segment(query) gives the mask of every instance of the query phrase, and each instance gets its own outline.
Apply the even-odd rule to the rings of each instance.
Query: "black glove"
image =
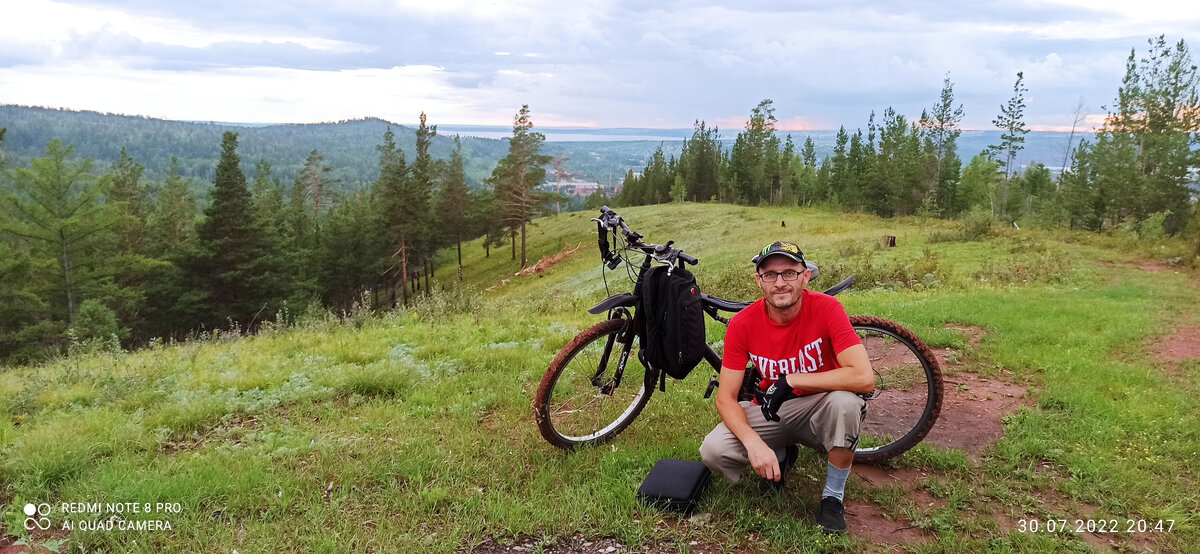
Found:
[[[777,413],[784,401],[797,397],[792,387],[788,385],[785,376],[781,376],[764,392],[760,405],[764,418],[769,421],[779,422],[780,419]]]

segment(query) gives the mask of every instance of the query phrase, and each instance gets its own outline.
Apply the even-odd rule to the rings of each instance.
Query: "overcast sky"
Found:
[[[934,103],[947,72],[966,111],[965,127],[985,130],[1011,93],[1016,72],[1024,71],[1028,94],[1027,122],[1036,130],[1069,128],[1080,98],[1095,122],[1114,97],[1131,47],[1144,53],[1148,37],[1166,33],[1168,41],[1186,40],[1193,49],[1200,43],[1200,1],[1071,0],[978,2],[892,1],[739,2],[522,0],[514,3],[479,0],[180,0],[6,0],[0,24],[0,103],[74,108],[175,119],[238,122],[316,122],[371,116],[412,123],[423,109],[432,123],[508,125],[522,103],[530,104],[536,125],[558,126],[688,128],[696,118],[734,130],[761,98],[773,98],[781,129],[806,130],[864,126],[869,112],[891,106],[911,118]]]

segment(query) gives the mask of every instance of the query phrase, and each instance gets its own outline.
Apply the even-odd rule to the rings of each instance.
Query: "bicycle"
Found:
[[[645,320],[634,316],[641,303],[636,285],[633,292],[612,295],[587,311],[594,315],[608,313],[607,319],[579,333],[558,352],[542,378],[533,405],[534,417],[544,438],[553,445],[566,450],[607,442],[627,428],[640,414],[657,388],[665,392],[666,374],[646,363],[639,349],[637,363],[629,363],[635,339],[645,339]],[[923,439],[935,424],[943,401],[943,386],[940,366],[932,351],[918,336],[892,320],[858,314],[849,319],[869,353],[877,381],[873,392],[862,395],[867,401],[867,415],[862,426],[859,446],[854,457],[855,463],[880,463],[905,453]],[[624,263],[628,276],[637,285],[654,262],[681,267],[698,264],[698,259],[673,246],[674,240],[661,245],[644,242],[642,235],[632,231],[617,213],[604,206],[596,224],[603,267],[613,270]],[[721,312],[737,313],[751,303],[731,301],[702,293],[702,306],[708,317],[726,326],[729,320]],[[738,400],[748,400],[758,392],[757,371],[747,371]],[[703,358],[719,376],[722,357],[707,343]],[[826,290],[825,294],[835,295],[852,286],[853,275]],[[719,380],[716,375],[711,377],[704,398],[710,398]],[[643,253],[643,261],[636,266],[629,258],[629,254]],[[819,274],[819,267],[808,261],[814,280]],[[612,234],[615,248],[609,247],[608,236]]]

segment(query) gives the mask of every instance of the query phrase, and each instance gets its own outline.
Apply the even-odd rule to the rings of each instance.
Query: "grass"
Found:
[[[709,376],[702,370],[656,394],[639,420],[611,444],[566,455],[544,443],[531,420],[530,403],[542,373],[559,346],[599,319],[583,311],[605,296],[588,213],[543,219],[529,232],[530,262],[584,242],[579,252],[536,276],[519,277],[505,247],[485,258],[478,242],[464,244],[465,283],[456,283],[452,252],[444,254],[434,282],[439,293],[408,310],[339,320],[317,316],[255,336],[217,338],[132,353],[102,352],[0,371],[0,521],[7,534],[42,542],[63,536],[24,531],[22,507],[29,502],[178,502],[182,512],[134,517],[169,520],[172,532],[71,531],[66,548],[75,551],[443,551],[469,548],[489,537],[546,544],[575,535],[613,538],[634,549],[650,544],[687,551],[692,541],[765,551],[850,551],[873,547],[863,537],[822,538],[812,525],[824,467],[813,452],[803,458],[785,496],[762,500],[751,484],[715,483],[704,505],[709,521],[694,525],[639,506],[634,491],[658,458],[697,459],[699,442],[719,419],[703,392]],[[894,463],[929,474],[924,490],[945,505],[919,506],[897,489],[868,489],[852,479],[850,498],[871,499],[889,516],[907,519],[938,540],[912,547],[920,552],[1082,550],[1087,546],[1071,533],[1053,536],[1017,532],[1004,522],[1026,517],[1176,519],[1173,532],[1138,536],[1153,548],[1183,551],[1200,542],[1200,460],[1196,362],[1181,363],[1175,379],[1147,354],[1146,344],[1181,323],[1200,321],[1194,273],[1137,269],[1178,246],[1167,241],[1140,248],[1118,237],[994,228],[981,235],[952,222],[906,218],[888,220],[818,211],[686,204],[622,210],[632,226],[653,241],[672,239],[702,260],[695,273],[706,292],[739,300],[754,297],[748,259],[761,245],[784,237],[796,241],[824,268],[817,289],[855,272],[859,284],[841,297],[850,313],[867,313],[901,321],[933,346],[960,348],[968,368],[1030,384],[1034,403],[1005,418],[1005,435],[976,463],[960,453],[923,445]],[[987,331],[977,349],[946,324],[979,326]],[[609,273],[611,292],[627,291],[628,283]],[[877,247],[884,234],[897,236],[898,248]],[[105,519],[111,514],[75,514],[69,519]]]

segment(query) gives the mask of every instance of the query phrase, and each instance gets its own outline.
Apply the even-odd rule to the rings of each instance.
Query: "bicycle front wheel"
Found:
[[[854,458],[856,463],[879,463],[904,453],[921,441],[933,427],[941,409],[943,397],[943,385],[940,367],[931,349],[911,331],[892,321],[870,316],[851,316],[851,323],[868,352],[876,378],[876,385],[872,397],[867,401],[866,415],[861,428],[859,445]]]
[[[545,372],[534,400],[534,417],[544,438],[554,446],[568,450],[589,444],[598,444],[608,441],[624,430],[640,413],[654,391],[654,373],[649,372],[635,359],[628,359],[618,381],[617,371],[622,357],[629,351],[619,339],[628,320],[610,318],[582,332],[560,350]]]

